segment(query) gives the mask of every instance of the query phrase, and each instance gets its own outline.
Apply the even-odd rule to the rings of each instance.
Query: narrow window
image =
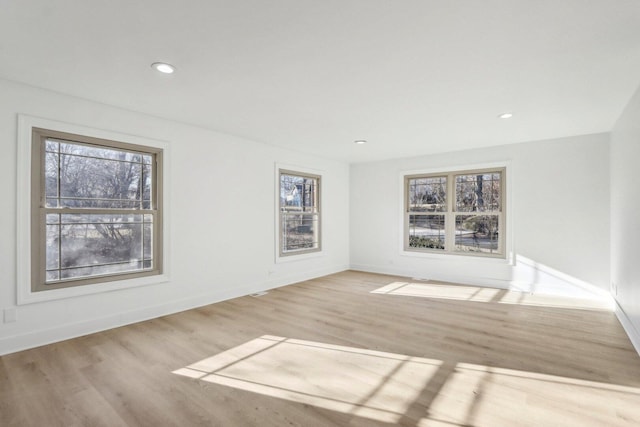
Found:
[[[98,283],[157,274],[161,274],[162,244],[161,227],[162,215],[159,183],[162,170],[162,150],[153,148],[34,128],[32,142],[32,291],[37,291]]]
[[[483,256],[504,257],[505,253],[504,244],[505,217],[504,206],[504,169],[494,169],[405,176],[405,251],[452,253]]]
[[[321,247],[320,230],[321,223],[320,200],[320,176],[279,169],[279,256],[286,256],[320,251]]]

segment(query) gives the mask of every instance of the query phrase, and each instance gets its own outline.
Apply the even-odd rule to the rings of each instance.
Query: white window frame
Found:
[[[323,180],[323,171],[301,166],[276,163],[275,168],[275,262],[278,263],[303,260],[324,255],[323,240],[323,195],[324,191]],[[280,176],[282,171],[288,174],[317,178],[318,182],[317,206],[318,224],[318,247],[311,249],[304,249],[294,252],[282,253],[282,222],[280,204]]]
[[[404,256],[451,260],[466,257],[479,262],[495,262],[512,264],[515,262],[512,229],[513,213],[512,204],[512,185],[510,161],[502,161],[503,162],[464,165],[436,168],[403,171],[399,174],[400,188],[400,254]],[[481,171],[498,171],[502,173],[501,193],[502,198],[500,218],[500,254],[491,254],[475,252],[454,251],[455,231],[455,216],[469,214],[465,212],[454,212],[455,184],[451,177],[458,175],[473,174]],[[446,222],[445,249],[408,248],[409,232],[408,234],[409,220],[407,182],[408,177],[429,176],[448,176],[447,183],[447,209],[444,213]],[[469,213],[473,215],[480,215],[483,213]]]
[[[17,161],[17,301],[18,305],[68,298],[161,283],[169,282],[169,229],[169,193],[167,184],[169,180],[169,146],[167,142],[52,120],[24,115],[18,115]],[[163,152],[163,171],[160,185],[164,207],[162,213],[162,257],[160,261],[163,270],[157,274],[139,277],[121,278],[108,277],[108,281],[97,283],[89,283],[78,286],[55,288],[44,291],[37,291],[32,288],[32,238],[31,229],[32,199],[31,195],[32,179],[32,140],[34,129],[45,129],[57,132],[79,135],[91,138],[121,142],[125,144],[152,148]]]

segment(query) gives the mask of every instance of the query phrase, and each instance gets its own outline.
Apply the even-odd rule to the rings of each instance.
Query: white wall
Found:
[[[357,269],[528,290],[536,292],[586,297],[599,296],[609,288],[610,231],[612,276],[618,287],[618,302],[635,328],[640,331],[639,251],[634,243],[640,236],[637,213],[640,209],[634,177],[635,159],[640,158],[640,95],[636,95],[614,131],[611,152],[611,187],[609,183],[609,134],[580,136],[436,155],[351,165],[301,154],[199,128],[0,80],[0,201],[0,309],[16,310],[17,322],[0,323],[0,354],[149,318],[352,267]],[[18,113],[171,142],[171,238],[170,283],[42,303],[16,306],[16,140]],[[401,255],[400,177],[403,171],[491,163],[509,161],[510,209],[508,213],[513,235],[513,251],[519,256],[515,265],[495,260],[474,260],[467,257],[421,258]],[[275,162],[323,170],[324,256],[294,262],[274,263],[274,168]]]
[[[633,97],[616,124],[611,136],[611,277],[614,296],[619,304],[619,317],[636,348],[640,353],[640,88]]]
[[[351,165],[351,264],[354,269],[410,275],[416,277],[521,289],[533,292],[583,297],[606,297],[609,284],[609,134],[597,134],[447,153],[443,154]],[[402,196],[399,181],[403,171],[444,168],[509,161],[507,182],[511,208],[507,213],[512,234],[513,249],[518,258],[515,265],[495,259],[474,259],[460,256],[418,257],[401,255],[401,210]]]
[[[0,354],[120,325],[342,270],[348,267],[348,196],[349,168],[347,164],[314,157],[194,127],[115,108],[6,81],[0,80],[0,201],[0,309],[16,310],[17,322],[0,324]],[[16,157],[17,117],[19,113],[121,133],[168,141],[170,145],[170,227],[170,282],[131,289],[55,301],[16,306]],[[323,256],[285,263],[274,263],[275,209],[274,169],[276,162],[323,170]]]

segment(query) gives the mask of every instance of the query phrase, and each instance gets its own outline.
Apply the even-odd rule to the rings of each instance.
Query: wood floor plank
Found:
[[[640,426],[640,359],[613,313],[591,302],[526,294],[353,271],[348,271],[276,289],[258,298],[248,296],[59,343],[0,357],[0,426],[353,426],[382,427],[396,425],[419,427],[550,425],[585,426]]]

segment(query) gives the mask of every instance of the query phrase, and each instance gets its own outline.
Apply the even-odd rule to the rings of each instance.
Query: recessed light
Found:
[[[162,73],[168,74],[172,74],[175,70],[175,67],[167,63],[157,62],[156,62],[151,65],[151,67],[158,71]]]
[[[506,112],[499,115],[498,118],[503,119],[508,119],[513,117],[513,113],[507,112]]]
[[[358,145],[362,145],[366,143],[368,141],[364,140],[355,140],[354,143]]]

